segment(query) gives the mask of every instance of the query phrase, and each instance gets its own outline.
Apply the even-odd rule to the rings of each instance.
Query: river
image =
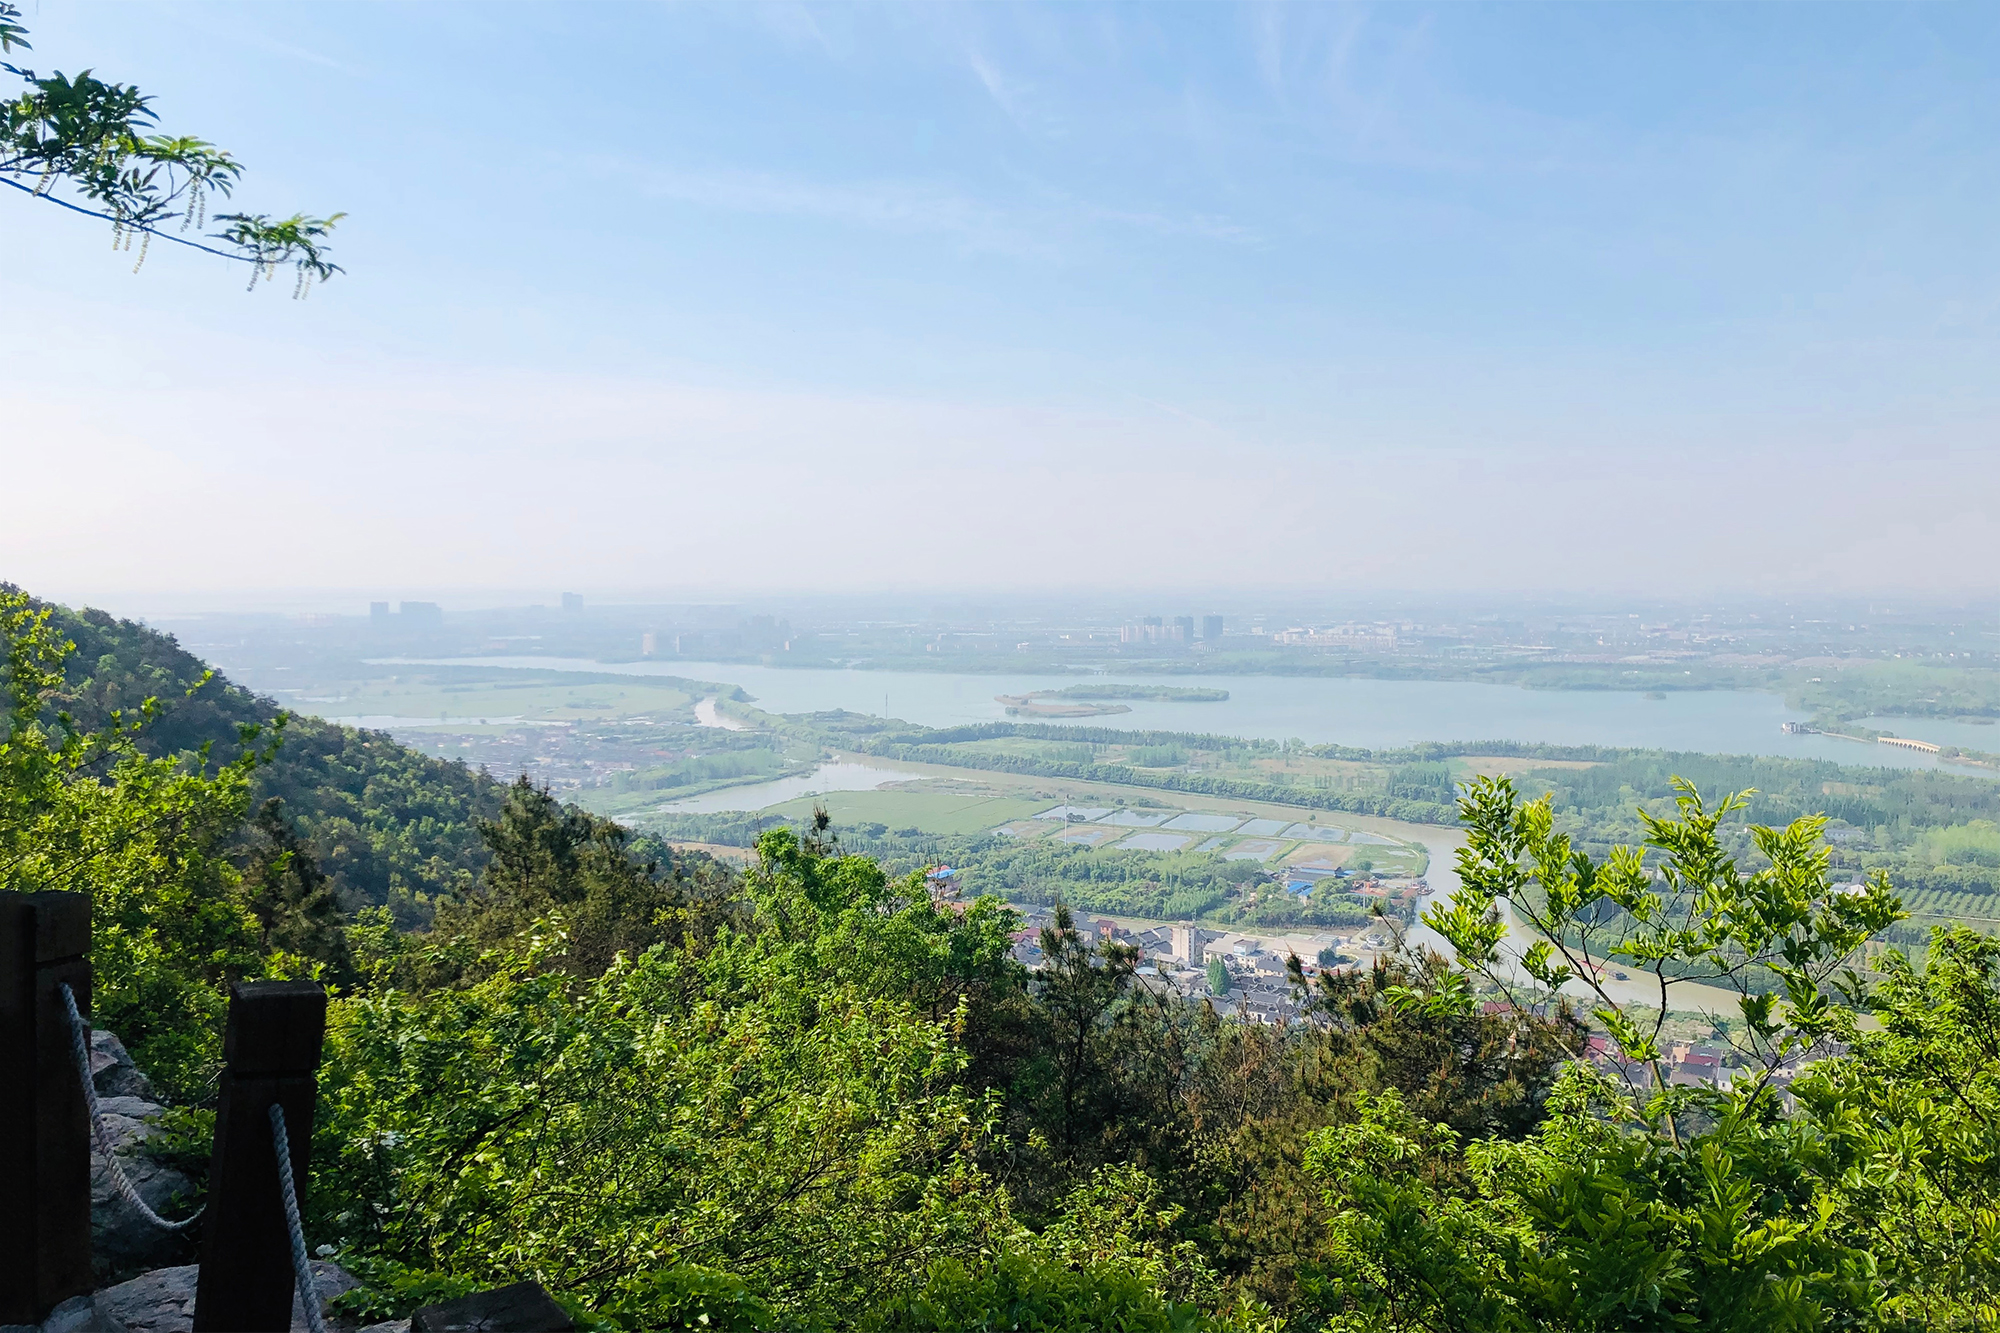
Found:
[[[1131,712],[1073,720],[1045,719],[1060,725],[1184,731],[1391,749],[1422,742],[1509,741],[1609,746],[1824,759],[1846,764],[1908,768],[1936,768],[1992,776],[1991,770],[1956,769],[1920,752],[1817,735],[1787,735],[1781,723],[1807,720],[1773,693],[1717,690],[1667,692],[1663,698],[1611,690],[1542,690],[1469,682],[1275,676],[1136,676],[1111,673],[1096,679],[1227,690],[1228,700],[1203,704],[1130,700]],[[841,709],[939,727],[1007,719],[996,697],[1078,684],[1078,676],[782,668],[724,662],[622,662],[523,656],[406,660],[412,665],[459,665],[674,677],[741,685],[766,712],[791,713]],[[1909,719],[1895,729],[1920,738],[1928,728]]]

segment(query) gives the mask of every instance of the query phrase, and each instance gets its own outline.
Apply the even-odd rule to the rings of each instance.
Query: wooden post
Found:
[[[293,1172],[302,1206],[305,1198],[316,1079],[324,1027],[326,996],[316,982],[243,982],[232,987],[216,1121],[193,1323],[194,1333],[287,1333],[296,1285],[279,1182],[269,1108],[274,1102],[283,1108]]]
[[[90,1138],[84,1094],[73,1058],[71,1028],[58,985],[69,984],[82,1014],[91,1012],[90,899],[85,893],[0,894],[0,1324],[38,1324],[60,1301],[90,1291]]]

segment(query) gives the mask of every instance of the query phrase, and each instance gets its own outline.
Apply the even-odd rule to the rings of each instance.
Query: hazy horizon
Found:
[[[586,612],[621,615],[650,611],[722,610],[865,619],[872,617],[1114,623],[1149,615],[1225,615],[1233,625],[1267,622],[1415,621],[1498,615],[1629,615],[1691,618],[1709,614],[1908,618],[1979,619],[2000,617],[2000,600],[1990,595],[1942,595],[1917,591],[1894,593],[1792,592],[1703,594],[1678,592],[1443,591],[1309,588],[1103,588],[1084,593],[965,588],[878,588],[856,591],[789,589],[616,589],[552,584],[538,588],[406,587],[146,592],[113,589],[66,596],[52,589],[28,588],[29,592],[78,608],[93,607],[127,618],[158,623],[232,617],[367,617],[371,603],[433,602],[449,617],[560,611],[564,593],[581,595]]]
[[[304,588],[437,598],[439,589],[684,589],[718,597],[1065,589],[1602,596],[1985,595],[2000,589],[2000,380],[1994,376],[1997,14],[1977,7],[593,6],[424,5],[369,8],[49,3],[32,13],[33,66],[133,81],[158,100],[162,131],[210,138],[249,164],[235,207],[347,211],[334,256],[350,270],[301,304],[270,288],[247,296],[225,263],[157,245],[138,276],[97,225],[22,197],[5,200],[0,298],[20,313],[0,335],[9,485],[37,497],[0,530],[0,578],[67,601],[287,598]]]

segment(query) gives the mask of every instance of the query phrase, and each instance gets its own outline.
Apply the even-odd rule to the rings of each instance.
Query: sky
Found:
[[[1149,589],[1679,593],[2000,589],[1999,9],[1974,5],[1422,5],[154,4],[29,0],[33,68],[94,71],[153,93],[164,130],[213,140],[248,164],[235,204],[259,213],[346,211],[332,256],[348,271],[298,303],[287,282],[245,293],[241,267],[158,244],[137,276],[100,224],[8,191],[0,206],[0,577],[66,600],[327,591],[358,599],[501,587],[689,597],[767,591]]]

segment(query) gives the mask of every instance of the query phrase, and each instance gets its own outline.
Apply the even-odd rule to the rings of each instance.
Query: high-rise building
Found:
[[[1172,959],[1181,967],[1197,969],[1203,967],[1205,959],[1200,929],[1191,923],[1172,926],[1171,932]]]
[[[404,628],[410,629],[442,626],[443,616],[441,605],[431,602],[402,601],[399,606],[398,616]]]
[[[1224,616],[1211,614],[1203,617],[1202,622],[1202,639],[1211,642],[1219,641],[1223,636]]]
[[[657,635],[652,630],[642,633],[641,652],[642,656],[651,658],[657,654]]]
[[[386,628],[389,623],[391,614],[390,605],[387,601],[372,601],[370,605],[370,617],[371,625],[376,628]]]
[[[1194,640],[1195,624],[1193,616],[1177,616],[1174,621],[1175,640],[1182,643],[1190,643]]]
[[[561,595],[561,609],[567,613],[580,612],[583,608],[584,600],[581,594],[566,592]]]

